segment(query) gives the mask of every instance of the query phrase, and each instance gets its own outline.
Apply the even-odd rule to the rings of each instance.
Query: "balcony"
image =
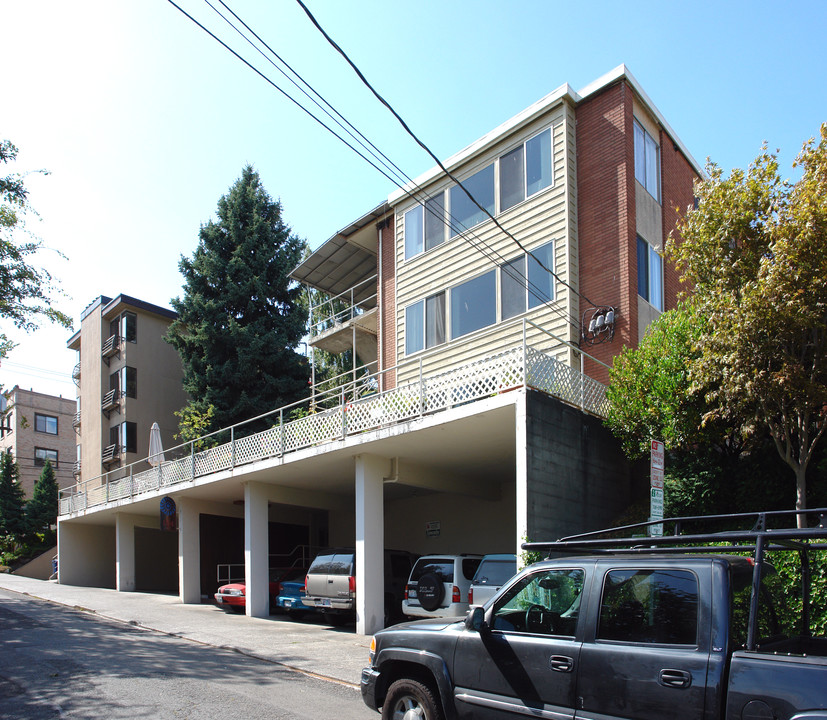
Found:
[[[77,432],[81,425],[81,412],[77,411],[73,417],[72,426]]]
[[[77,460],[74,464],[73,469],[73,476],[77,477],[80,476],[81,472],[81,462]]]
[[[311,299],[309,336],[311,345],[337,355],[353,348],[363,363],[370,364],[377,361],[377,312],[376,274],[341,293],[314,305]]]
[[[76,385],[76,386],[80,387],[81,369],[81,364],[79,361],[74,367],[72,373],[72,378]]]
[[[108,446],[102,452],[101,460],[103,465],[108,468],[112,465],[119,462],[120,458],[120,446],[116,443]]]
[[[120,404],[120,393],[118,389],[114,389],[105,394],[102,401],[101,406],[102,411],[109,417],[111,412],[118,409]]]
[[[121,339],[119,335],[115,334],[108,338],[103,344],[101,354],[104,361],[108,366],[112,357],[119,356],[120,352]]]
[[[60,515],[81,511],[115,500],[130,498],[167,488],[172,489],[199,478],[312,447],[319,447],[370,431],[404,423],[521,388],[539,391],[596,416],[605,418],[608,408],[605,386],[557,357],[572,346],[527,320],[523,320],[523,341],[519,346],[432,375],[424,371],[421,357],[414,362],[377,372],[349,373],[332,382],[326,391],[315,385],[310,398],[270,412],[272,428],[245,436],[243,423],[171,449],[167,456],[174,458],[146,471],[146,459],[118,470],[119,477],[100,477],[60,491]],[[546,335],[555,340],[555,346],[543,348],[526,343],[526,331],[530,326],[539,339]],[[118,456],[118,445],[112,445],[104,453],[104,464],[114,464]],[[309,412],[299,417],[293,415],[296,407],[309,407]],[[230,442],[219,442],[227,436]]]

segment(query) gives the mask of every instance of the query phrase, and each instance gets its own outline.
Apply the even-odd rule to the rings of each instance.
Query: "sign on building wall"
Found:
[[[439,537],[441,529],[441,525],[440,521],[431,521],[426,523],[425,527],[426,537]]]

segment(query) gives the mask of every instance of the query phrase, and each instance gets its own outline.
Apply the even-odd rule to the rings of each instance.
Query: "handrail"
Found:
[[[174,458],[146,471],[147,458],[99,475],[60,491],[60,514],[86,509],[105,502],[122,499],[270,457],[279,457],[297,450],[447,409],[522,386],[536,389],[597,415],[605,414],[605,386],[553,357],[550,349],[542,350],[526,344],[525,334],[529,324],[556,340],[555,348],[566,342],[523,318],[523,341],[520,345],[431,376],[423,374],[424,355],[372,374],[368,365],[362,367],[363,375],[349,382],[165,450],[165,456]],[[400,372],[407,369],[412,377],[383,391],[382,375],[393,373],[398,382]],[[243,428],[262,421],[271,422],[271,428],[244,435]],[[221,437],[229,437],[229,442],[214,445]],[[353,370],[336,377],[353,376]]]

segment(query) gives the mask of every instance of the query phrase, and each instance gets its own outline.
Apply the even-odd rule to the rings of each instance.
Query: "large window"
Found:
[[[662,312],[664,308],[663,275],[663,260],[656,250],[638,235],[637,240],[637,260],[638,294],[658,310]]]
[[[405,351],[407,355],[444,343],[446,338],[445,325],[445,293],[442,292],[408,306],[406,310],[406,338]]]
[[[492,324],[496,323],[496,271],[492,271],[452,288],[450,293],[451,317],[451,337],[456,338]]]
[[[476,201],[471,200],[461,186],[455,185],[406,212],[404,216],[405,255],[407,259],[439,245],[446,239],[446,228],[450,228],[449,236],[454,237],[493,216],[510,208],[553,184],[553,153],[551,128],[547,128],[461,182]],[[499,182],[499,194],[495,191]],[[446,208],[446,199],[450,202]]]
[[[640,643],[693,645],[697,644],[698,583],[697,578],[692,572],[684,570],[630,570],[614,570],[607,573],[603,589],[597,639]]]
[[[125,366],[114,373],[110,374],[110,390],[118,390],[121,396],[132,398],[137,398],[137,368]]]
[[[58,452],[57,450],[35,447],[34,465],[40,467],[44,466],[46,461],[50,461],[52,467],[56,469],[58,466]]]
[[[487,219],[489,214],[493,216],[495,212],[494,165],[493,163],[461,182],[463,186],[484,210],[480,209],[476,203],[472,201],[460,186],[453,186],[450,190],[450,214],[451,236],[455,236]]]
[[[655,139],[635,120],[634,125],[635,165],[635,176],[637,180],[656,200],[660,201],[659,188],[660,183],[659,170],[660,165],[659,158],[659,148]]]
[[[547,129],[517,148],[499,158],[500,196],[500,212],[507,210],[527,198],[552,184],[553,175],[552,162],[551,130]]]
[[[137,342],[137,315],[132,312],[126,311],[110,322],[110,336],[116,335],[128,342]]]
[[[54,435],[58,435],[58,418],[53,416],[37,413],[35,413],[35,430],[38,432]]]
[[[580,569],[554,569],[534,573],[523,577],[521,581],[501,595],[494,605],[492,629],[499,631],[564,636],[575,636],[584,582],[584,571]]]
[[[133,422],[124,422],[110,428],[110,444],[117,444],[120,452],[137,453],[137,425]]]
[[[501,297],[501,320],[507,320],[554,299],[554,241],[532,250],[530,255],[524,255],[506,263],[500,267]]]

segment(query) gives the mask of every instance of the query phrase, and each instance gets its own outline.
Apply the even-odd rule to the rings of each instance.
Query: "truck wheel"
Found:
[[[442,720],[441,708],[430,688],[418,681],[409,679],[400,679],[391,684],[386,696],[382,709],[382,720]]]

